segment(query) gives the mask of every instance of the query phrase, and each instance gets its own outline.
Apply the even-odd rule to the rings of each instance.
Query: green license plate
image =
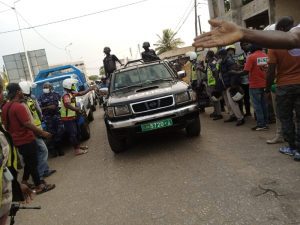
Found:
[[[173,124],[173,123],[172,119],[163,119],[165,120],[155,121],[150,123],[142,124],[141,126],[142,132],[144,132],[158,129],[172,126]]]

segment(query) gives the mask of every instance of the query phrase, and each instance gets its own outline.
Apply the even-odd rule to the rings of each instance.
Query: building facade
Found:
[[[216,18],[234,22],[242,26],[255,29],[262,29],[268,25],[274,23],[283,16],[292,16],[294,19],[296,24],[300,22],[300,13],[299,15],[300,1],[298,0],[208,0],[210,16],[210,18]]]

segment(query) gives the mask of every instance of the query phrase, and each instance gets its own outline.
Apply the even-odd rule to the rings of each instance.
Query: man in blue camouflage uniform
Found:
[[[64,153],[60,146],[61,137],[63,133],[64,128],[63,127],[63,122],[62,124],[59,108],[59,102],[61,98],[61,97],[58,93],[54,92],[52,85],[49,83],[45,83],[43,86],[43,93],[38,100],[40,106],[42,111],[43,116],[43,120],[46,126],[45,130],[53,135],[53,137],[49,143],[49,147],[50,151],[55,158],[58,155],[63,157]]]

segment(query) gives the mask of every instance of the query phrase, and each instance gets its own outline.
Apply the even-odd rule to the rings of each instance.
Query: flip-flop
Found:
[[[87,150],[88,148],[88,146],[80,146],[79,148],[83,150]]]
[[[55,184],[44,184],[42,188],[40,189],[34,189],[36,190],[36,194],[38,195],[49,191],[55,188],[56,187]]]
[[[77,156],[82,155],[88,153],[88,150],[84,150],[80,149],[80,151],[78,151],[74,154]]]

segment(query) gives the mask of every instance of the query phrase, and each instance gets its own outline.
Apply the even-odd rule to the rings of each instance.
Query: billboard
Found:
[[[22,80],[31,80],[26,60],[25,54],[26,53],[22,52],[20,53],[19,53],[8,55],[3,56],[3,59],[4,63],[7,73],[9,81],[10,82],[19,82]],[[35,50],[27,52],[31,69],[31,70],[33,74],[33,78],[40,70],[49,68],[46,54],[45,49],[38,49],[40,50]]]

